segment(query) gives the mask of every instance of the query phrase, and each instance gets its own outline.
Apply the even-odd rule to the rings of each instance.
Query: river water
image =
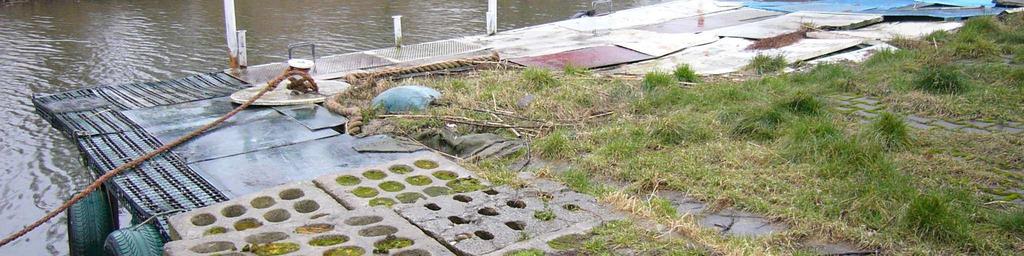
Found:
[[[223,69],[226,65],[222,2],[215,0],[114,0],[92,1],[54,0],[24,0],[19,3],[5,5],[6,0],[0,0],[0,104],[4,105],[0,115],[0,218],[0,235],[4,236],[19,229],[57,206],[91,181],[92,177],[83,166],[75,146],[35,113],[30,100],[32,94],[64,91],[83,87],[162,80]],[[403,34],[406,43],[418,43],[483,33],[486,0],[353,0],[340,1],[319,0],[236,0],[238,28],[248,30],[249,61],[250,65],[284,60],[288,43],[313,42],[318,45],[318,54],[335,54],[390,46],[393,42],[391,15],[404,15]],[[590,8],[591,0],[500,0],[499,5],[499,29],[504,30],[566,19],[577,11]],[[0,255],[67,255],[65,216],[61,216],[12,244],[0,249]],[[614,8],[619,9],[654,3],[662,0],[614,1]]]

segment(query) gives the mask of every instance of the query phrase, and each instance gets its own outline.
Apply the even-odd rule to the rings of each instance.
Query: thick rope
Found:
[[[96,180],[79,193],[74,196],[56,209],[49,212],[40,219],[18,231],[9,235],[0,242],[0,248],[25,235],[60,214],[92,192],[99,188],[103,183],[124,171],[133,168],[146,161],[179,145],[190,140],[219,125],[225,121],[251,105],[266,93],[274,89],[281,82],[288,77],[297,76],[301,76],[312,82],[312,80],[306,72],[295,70],[284,71],[283,74],[271,81],[253,97],[238,107],[214,121],[203,126],[190,133],[183,136],[168,144],[162,146],[140,157],[106,172]]]

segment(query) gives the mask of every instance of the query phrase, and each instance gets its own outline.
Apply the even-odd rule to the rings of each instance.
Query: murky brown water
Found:
[[[0,102],[5,106],[0,113],[0,212],[0,235],[6,235],[35,220],[91,181],[92,177],[81,164],[75,147],[35,113],[30,100],[32,93],[56,92],[88,86],[152,81],[223,69],[226,64],[221,0],[130,1],[124,0],[91,1],[27,0],[27,3],[0,6],[0,86]],[[389,46],[392,42],[391,15],[404,15],[403,32],[407,43],[417,43],[483,33],[486,0],[356,0],[340,1],[318,0],[236,0],[238,28],[248,30],[249,62],[255,64],[284,60],[289,42],[317,42],[319,54],[334,54]],[[499,4],[499,28],[508,29],[565,19],[576,12],[590,6],[590,0],[501,0]],[[0,255],[62,255],[67,253],[65,221],[63,216],[0,250]],[[616,9],[661,2],[662,0],[614,1]]]

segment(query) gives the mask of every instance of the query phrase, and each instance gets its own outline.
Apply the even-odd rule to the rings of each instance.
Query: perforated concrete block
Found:
[[[302,221],[331,213],[348,211],[311,182],[304,181],[279,186],[268,189],[239,198],[175,215],[170,218],[173,239],[191,239],[211,235],[235,232],[272,224],[286,222]]]
[[[530,181],[531,187],[519,189],[512,189],[504,186],[480,191],[431,198],[425,201],[398,207],[398,213],[440,241],[448,243],[451,248],[463,255],[497,255],[517,249],[546,247],[546,242],[566,234],[585,232],[606,221],[619,219],[623,216],[610,211],[597,203],[593,197],[570,191],[559,184],[542,180]]]
[[[413,203],[434,197],[460,192],[474,191],[484,188],[488,185],[468,171],[454,163],[432,152],[424,152],[406,158],[380,165],[348,169],[334,174],[319,177],[314,182],[350,209],[378,206],[385,206],[390,207],[397,204],[404,204]]]
[[[404,256],[455,255],[443,246],[389,209],[379,208],[366,208],[357,210],[330,214],[316,219],[278,224],[227,234],[222,234],[187,240],[172,241],[164,246],[164,254],[169,256],[190,255],[399,255]]]

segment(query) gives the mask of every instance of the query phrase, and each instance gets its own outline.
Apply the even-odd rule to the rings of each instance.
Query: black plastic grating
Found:
[[[55,123],[56,127],[70,137],[79,136],[112,133],[141,129],[142,128],[126,117],[119,111],[104,107],[91,110],[51,114],[51,122]]]
[[[180,157],[170,151],[147,161],[135,168],[124,172],[113,179],[114,183],[130,200],[139,205],[142,211],[151,214],[176,209],[191,209],[226,200],[224,196],[189,168]],[[126,132],[79,137],[78,143],[89,162],[96,170],[106,171],[128,162],[160,146],[156,139],[140,130]]]
[[[156,82],[129,84],[95,88],[98,93],[120,109],[133,109],[175,104],[225,96],[245,87],[241,81],[225,74],[219,72],[200,75],[196,75],[179,79]]]

